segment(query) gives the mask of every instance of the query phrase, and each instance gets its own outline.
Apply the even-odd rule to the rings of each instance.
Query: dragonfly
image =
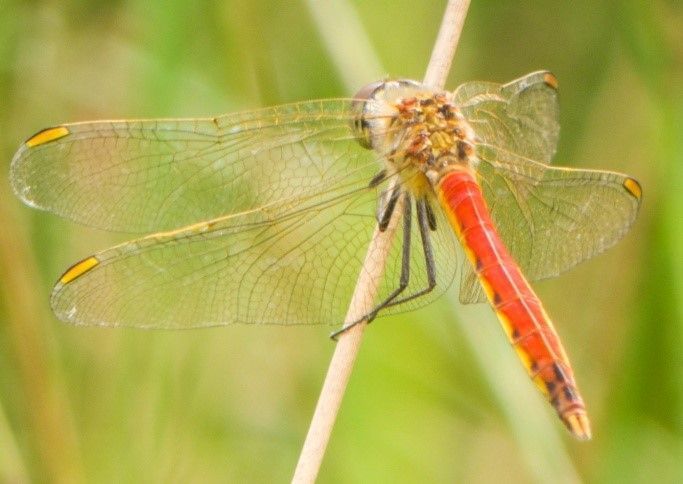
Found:
[[[554,277],[617,243],[634,223],[643,193],[636,179],[617,172],[551,167],[559,136],[557,80],[549,71],[538,71],[507,83],[467,82],[450,93],[409,80],[387,80],[367,85],[352,98],[308,101],[203,119],[122,120],[73,123],[44,129],[25,141],[12,160],[10,177],[15,193],[27,204],[92,227],[138,235],[134,239],[99,252],[74,264],[57,280],[50,303],[57,318],[76,325],[177,329],[236,324],[341,324],[356,280],[363,270],[367,247],[374,229],[386,230],[392,217],[400,217],[401,229],[390,246],[374,307],[363,319],[416,309],[437,298],[457,279],[461,303],[489,302],[533,382],[547,398],[571,433],[583,440],[591,437],[590,423],[568,359],[553,324],[529,282]]]

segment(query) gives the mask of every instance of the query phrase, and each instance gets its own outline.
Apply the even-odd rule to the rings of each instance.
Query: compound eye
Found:
[[[355,114],[353,125],[353,129],[356,139],[361,146],[368,149],[372,149],[372,142],[369,123],[365,118],[366,114],[366,105],[367,101],[372,100],[377,91],[382,89],[385,83],[384,81],[377,81],[364,86],[353,96],[353,106]]]
[[[362,101],[366,101],[373,98],[373,96],[379,88],[380,88],[386,83],[383,81],[377,81],[372,83],[371,83],[364,86],[360,89],[358,91],[353,97],[354,100]]]

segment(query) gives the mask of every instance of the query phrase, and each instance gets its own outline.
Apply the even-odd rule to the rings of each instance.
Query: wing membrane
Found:
[[[239,323],[306,324],[342,322],[375,224],[376,193],[388,182],[370,188],[369,183],[378,168],[377,155],[356,143],[351,127],[356,111],[349,99],[299,103],[205,119],[110,121],[68,124],[46,130],[27,140],[14,157],[10,174],[14,190],[25,202],[91,226],[124,232],[161,232],[105,250],[75,266],[64,275],[53,291],[52,305],[59,318],[78,324],[167,328],[184,328]],[[559,131],[556,82],[549,72],[537,72],[503,85],[485,82],[464,83],[453,96],[477,134],[478,172],[491,213],[504,242],[531,281],[554,276],[615,244],[634,220],[641,199],[636,181],[616,173],[548,167],[556,149]],[[437,263],[437,291],[387,310],[383,314],[413,309],[434,300],[450,283],[457,267],[455,238],[440,212],[432,237]],[[413,219],[410,283],[406,295],[426,286],[425,264],[416,223]],[[384,298],[397,286],[401,265],[401,242],[394,241],[377,300]],[[483,293],[470,267],[465,264],[462,274],[461,301],[484,301]]]
[[[556,87],[556,81],[553,75],[546,71],[538,71],[503,85],[490,82],[469,82],[461,85],[454,91],[454,101],[461,109],[482,143],[499,147],[523,157],[546,163],[550,163],[555,153],[559,136],[559,108]]]
[[[233,213],[250,210],[267,204],[305,197],[351,180],[365,184],[378,168],[375,154],[362,148],[355,141],[350,127],[354,109],[348,99],[305,102],[204,119],[108,121],[68,124],[38,133],[19,149],[12,163],[11,178],[15,192],[28,204],[50,211],[84,224],[108,230],[139,233],[171,229]]]
[[[537,280],[556,276],[581,262],[609,248],[624,236],[635,219],[640,203],[640,190],[636,181],[625,175],[607,171],[558,168],[541,164],[495,147],[479,146],[478,153],[481,160],[478,171],[486,200],[493,219],[504,243],[529,280]],[[460,298],[464,302],[478,302],[486,300],[470,268],[465,268]]]
[[[371,234],[375,226],[375,189],[364,188],[350,193],[330,194],[326,197],[302,202],[297,206],[274,206],[190,226],[180,230],[153,235],[106,250],[89,259],[82,273],[67,272],[54,289],[51,302],[56,315],[63,320],[77,324],[158,328],[185,328],[243,323],[288,324],[338,324],[343,321],[354,285],[361,272]],[[433,239],[436,255],[443,263],[439,266],[437,292],[383,312],[387,313],[409,310],[431,302],[449,286],[455,272],[454,238],[445,221],[439,220],[441,230],[434,233]],[[387,296],[397,286],[400,270],[401,242],[398,236],[393,243],[377,301]],[[414,226],[410,285],[406,293],[414,292],[426,285],[424,256],[418,243],[419,235]]]

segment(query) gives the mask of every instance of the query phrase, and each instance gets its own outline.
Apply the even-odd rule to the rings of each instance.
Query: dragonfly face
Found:
[[[95,254],[73,265],[58,279],[50,301],[58,318],[75,324],[173,329],[233,324],[341,324],[374,229],[385,227],[397,206],[403,205],[403,234],[387,255],[384,276],[378,282],[377,306],[367,317],[414,309],[434,300],[459,276],[462,303],[489,301],[533,381],[548,398],[572,432],[583,439],[590,435],[586,413],[565,353],[549,318],[528,282],[553,277],[612,246],[625,235],[636,216],[641,198],[641,187],[635,179],[615,172],[551,167],[559,132],[556,80],[549,72],[536,72],[506,84],[470,82],[447,94],[406,79],[366,85],[354,98],[310,101],[205,119],[128,120],[66,124],[41,131],[22,144],[12,161],[10,177],[15,193],[28,204],[98,228],[146,235]],[[386,194],[376,215],[377,193]],[[463,249],[467,260],[458,259],[459,246]]]

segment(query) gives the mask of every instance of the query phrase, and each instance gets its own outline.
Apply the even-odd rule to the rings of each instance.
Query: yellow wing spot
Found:
[[[556,77],[551,73],[550,72],[546,72],[543,77],[544,82],[552,88],[556,90],[558,89],[558,81]]]
[[[631,178],[626,178],[623,184],[624,188],[630,193],[637,199],[640,200],[642,196],[642,189],[639,183],[635,179]]]
[[[90,270],[99,264],[99,260],[93,256],[79,262],[75,264],[71,267],[64,273],[60,279],[60,283],[67,284],[71,282],[82,275]]]
[[[59,126],[45,129],[39,132],[26,141],[26,145],[31,148],[59,139],[71,133],[65,126]]]

